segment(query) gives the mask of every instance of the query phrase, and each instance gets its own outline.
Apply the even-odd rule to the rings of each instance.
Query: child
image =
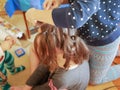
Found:
[[[15,74],[19,72],[24,70],[26,68],[24,66],[16,67],[15,68],[14,62],[14,58],[11,53],[10,54],[7,50],[11,48],[15,43],[15,39],[11,36],[10,36],[2,30],[0,30],[0,39],[4,41],[0,44],[0,86],[2,89],[3,90],[9,90],[10,86],[10,85],[7,81],[7,72],[6,67],[10,72],[11,74]]]
[[[42,24],[44,25],[41,25],[42,32],[37,35],[34,41],[34,46],[33,48],[35,52],[33,52],[36,56],[35,58],[39,58],[38,59],[40,63],[37,67],[37,68],[26,82],[26,86],[22,88],[18,87],[11,87],[11,90],[61,90],[65,89],[70,90],[85,90],[88,84],[89,80],[89,64],[88,66],[89,51],[85,44],[78,36],[74,35],[70,36],[62,30],[59,29],[51,25],[47,24]],[[30,58],[33,59],[34,62],[34,58],[33,58]]]

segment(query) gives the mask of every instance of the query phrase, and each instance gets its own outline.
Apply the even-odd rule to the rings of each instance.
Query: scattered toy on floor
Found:
[[[19,49],[15,50],[15,54],[19,57],[23,56],[25,54],[25,50],[22,48],[17,48]]]

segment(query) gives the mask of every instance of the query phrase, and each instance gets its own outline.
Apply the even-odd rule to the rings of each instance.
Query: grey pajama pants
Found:
[[[120,41],[120,37],[113,42],[107,45],[101,46],[89,46],[88,44],[88,46],[90,50],[90,83],[93,84],[100,84],[114,80],[118,78],[120,78],[120,65],[117,65],[111,66],[112,62],[113,62],[116,55],[117,51],[119,47]]]

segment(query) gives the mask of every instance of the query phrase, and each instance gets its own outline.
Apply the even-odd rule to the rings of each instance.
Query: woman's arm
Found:
[[[36,20],[39,21],[47,23],[58,26],[58,27],[67,28],[78,28],[85,24],[87,21],[99,8],[100,1],[98,0],[74,0],[69,6],[62,8],[56,8],[52,10],[41,10],[33,9],[33,8],[28,10],[26,13],[27,20],[33,23],[35,23]]]

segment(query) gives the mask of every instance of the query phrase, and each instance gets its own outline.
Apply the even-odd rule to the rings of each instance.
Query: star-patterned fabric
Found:
[[[79,28],[78,30],[79,35],[90,45],[97,46],[105,45],[112,42],[117,39],[120,35],[120,25],[118,25],[120,22],[120,0],[85,0],[71,0],[71,6],[66,8],[60,9],[55,9],[52,14],[53,15],[53,19],[55,24],[60,27],[75,28]]]
[[[85,25],[85,23],[92,15],[94,13],[99,9],[99,4],[100,4],[99,0],[72,0],[74,1],[70,3],[69,7],[59,8],[54,9],[52,13],[53,20],[56,26],[59,26],[64,28],[68,27],[66,28],[76,28],[81,27],[84,23]]]
[[[80,33],[81,37],[82,37],[89,43],[87,44],[94,45],[98,45],[96,46],[103,45],[110,43],[120,36],[120,26],[117,25],[120,23],[120,0],[101,0],[100,8],[99,9],[97,13],[95,13],[83,27],[79,29],[81,34]]]

